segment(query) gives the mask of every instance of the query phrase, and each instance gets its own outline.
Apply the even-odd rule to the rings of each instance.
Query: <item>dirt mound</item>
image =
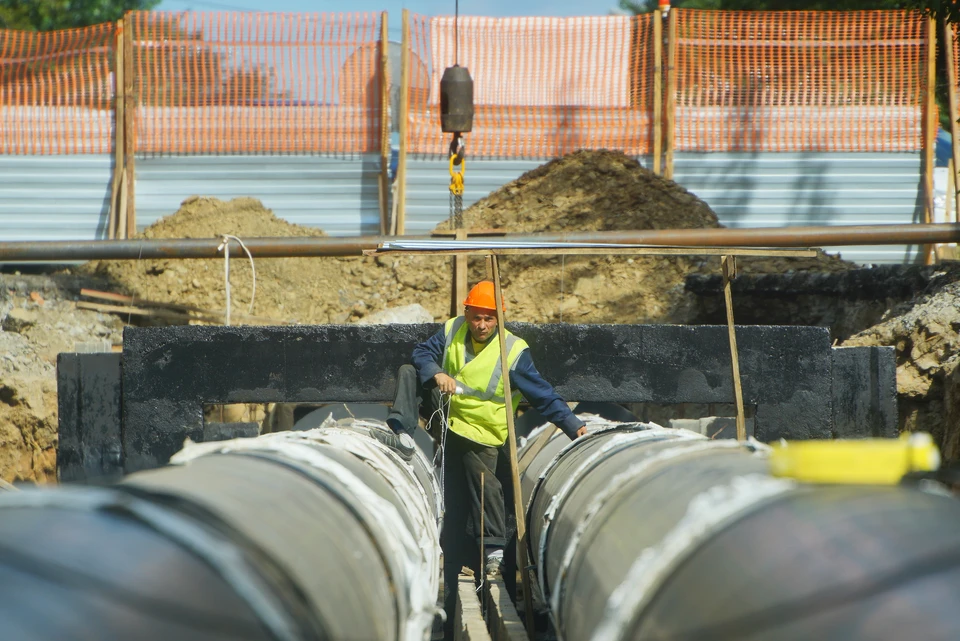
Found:
[[[658,176],[622,152],[581,150],[535,168],[464,211],[464,227],[470,229],[498,228],[510,232],[612,231],[621,230],[711,228],[721,227],[714,212],[706,203],[675,182]],[[585,257],[510,257],[502,260],[507,297],[513,304],[509,315],[517,320],[601,323],[690,322],[694,300],[684,289],[684,278],[693,272],[719,273],[719,258],[689,257],[659,257],[589,256]],[[739,269],[744,272],[780,273],[790,270],[812,269],[826,271],[849,269],[850,264],[835,257],[825,256],[814,259],[738,259]],[[484,276],[479,268],[470,273],[474,280]],[[449,230],[449,221],[437,227]]]
[[[948,282],[948,278],[942,278],[940,283],[931,283],[930,290],[913,301],[893,309],[882,322],[855,335],[842,344],[846,346],[873,345],[895,346],[897,362],[897,382],[901,428],[905,430],[930,431],[941,445],[945,457],[956,461],[960,456],[960,355],[960,281]]]
[[[81,286],[102,286],[95,281],[83,281],[67,276],[48,277],[0,274],[0,480],[50,482],[56,479],[57,410],[56,367],[57,353],[79,351],[82,345],[98,344],[107,347],[120,341],[121,321],[113,316],[76,308],[75,303]]]
[[[252,271],[247,255],[231,253],[230,260],[231,303],[233,312],[248,313],[276,320],[317,322],[317,306],[324,304],[324,293],[338,291],[341,275],[337,264],[303,258],[255,259],[256,289],[254,296]],[[222,312],[226,305],[224,259],[189,260],[164,259],[159,260],[93,261],[77,269],[82,272],[93,273],[113,281],[116,290],[145,299],[188,304]],[[177,212],[154,223],[135,238],[218,238],[225,234],[240,237],[258,237],[325,236],[321,230],[294,225],[275,216],[255,198],[238,198],[225,202],[212,198],[193,198],[185,200]],[[251,298],[254,304],[252,313],[250,309]]]
[[[718,227],[717,218],[707,204],[672,181],[659,177],[619,151],[579,151],[536,168],[471,206],[463,215],[467,229],[499,228],[508,232],[575,231]],[[386,256],[375,259],[260,259],[256,261],[257,289],[251,310],[252,280],[251,267],[244,256],[231,256],[231,293],[234,313],[249,313],[266,319],[305,323],[348,323],[389,307],[420,303],[439,321],[450,312],[450,259],[432,257]],[[683,288],[685,275],[700,271],[716,273],[720,264],[717,258],[683,257],[511,257],[502,261],[511,319],[532,322],[688,322],[693,299]],[[226,297],[223,260],[217,259],[189,260],[96,261],[81,269],[112,279],[120,291],[143,298],[189,304],[223,311]],[[216,238],[224,234],[239,236],[320,236],[324,232],[283,222],[253,198],[238,198],[228,202],[194,197],[185,201],[179,212],[158,221],[141,235],[146,238]],[[740,260],[742,271],[830,270],[847,268],[847,263],[830,257],[813,260]],[[471,281],[486,277],[484,260],[471,260]]]

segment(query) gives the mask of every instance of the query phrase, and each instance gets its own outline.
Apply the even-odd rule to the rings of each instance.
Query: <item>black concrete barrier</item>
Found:
[[[122,358],[122,464],[126,473],[162,465],[181,447],[185,438],[204,440],[204,404],[259,403],[390,402],[394,395],[396,370],[409,360],[413,346],[441,328],[440,323],[412,325],[360,325],[125,328]],[[758,440],[825,438],[837,435],[867,436],[897,432],[893,350],[848,347],[836,359],[827,328],[788,326],[737,326],[737,335],[744,403],[755,409],[755,433]],[[722,326],[522,324],[509,322],[508,327],[529,342],[536,367],[567,401],[630,403],[733,403],[733,389],[727,328]],[[75,433],[89,430],[89,423],[75,423],[68,412],[61,415],[61,432],[76,441]],[[70,387],[70,369],[60,371],[60,386]],[[76,459],[65,457],[63,465],[76,470]],[[838,383],[834,376],[835,361],[844,375]],[[70,355],[82,361],[89,355]]]

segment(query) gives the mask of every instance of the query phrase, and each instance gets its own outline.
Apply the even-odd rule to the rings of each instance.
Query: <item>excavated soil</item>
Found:
[[[945,458],[952,461],[960,460],[960,350],[960,283],[954,270],[944,274],[915,300],[892,308],[880,323],[860,332],[842,343],[846,346],[875,345],[894,346],[896,350],[898,399],[901,429],[907,431],[926,431],[932,433]]]
[[[57,352],[75,351],[80,343],[119,343],[123,323],[149,321],[135,316],[106,315],[76,308],[80,286],[123,293],[144,299],[185,304],[222,312],[227,304],[223,259],[95,261],[50,277],[0,276],[0,372],[0,480],[54,481],[57,414],[54,369]],[[579,151],[532,170],[463,212],[467,229],[497,229],[510,233],[719,227],[716,217],[707,204],[677,184],[657,176],[618,151]],[[526,257],[505,257],[502,272],[510,320],[534,322],[625,323],[704,323],[703,306],[716,305],[720,296],[684,286],[686,278],[709,278],[720,271],[716,257]],[[234,317],[234,322],[344,323],[389,316],[404,306],[422,305],[435,321],[448,317],[451,297],[450,258],[422,257],[255,259],[256,290],[247,256],[230,255],[231,313],[255,315],[254,322]],[[955,426],[960,418],[960,374],[955,366],[957,350],[956,300],[920,304],[899,309],[879,309],[898,302],[888,297],[863,314],[844,326],[842,336],[852,335],[880,317],[882,325],[852,337],[848,344],[896,344],[900,361],[901,408],[905,398],[921,409],[903,409],[905,429],[925,429],[939,419],[939,437],[952,448],[947,455],[960,456]],[[226,233],[237,237],[322,236],[324,232],[280,220],[253,197],[226,201],[194,196],[141,234],[145,238],[219,238]],[[739,259],[739,272],[752,275],[798,272],[833,273],[854,267],[832,255],[809,259]],[[471,282],[486,276],[484,261],[471,259]],[[804,305],[794,305],[787,320],[805,323]],[[737,321],[765,322],[762,310],[745,314]],[[834,323],[837,313],[818,312],[817,322]],[[947,296],[953,290],[943,286],[935,295]]]
[[[606,151],[579,151],[534,169],[468,208],[463,217],[467,229],[499,229],[506,232],[583,231],[719,227],[716,216],[705,202],[671,181],[657,176],[623,153]],[[252,306],[253,280],[250,265],[244,256],[233,256],[230,264],[232,312],[297,323],[348,323],[389,307],[419,303],[438,320],[448,317],[450,306],[450,259],[433,257],[385,256],[376,258],[260,259],[255,261],[257,287]],[[511,320],[534,322],[568,321],[593,323],[690,322],[694,297],[684,290],[684,277],[693,272],[717,273],[719,259],[697,257],[507,257],[501,263]],[[223,260],[183,260],[97,261],[82,269],[112,280],[122,292],[148,299],[184,303],[222,311],[227,303]],[[239,236],[320,236],[322,231],[293,225],[274,216],[255,199],[241,197],[228,202],[196,197],[186,200],[180,210],[145,230],[143,238],[217,238],[224,234]],[[814,259],[739,260],[742,272],[779,272],[802,269],[829,271],[849,268],[849,263],[827,256]],[[471,281],[487,276],[483,260],[471,260]]]

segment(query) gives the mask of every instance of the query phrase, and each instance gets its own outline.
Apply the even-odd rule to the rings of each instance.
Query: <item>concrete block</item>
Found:
[[[58,406],[59,421],[58,426],[57,473],[60,482],[79,482],[117,478],[122,475],[121,378],[121,355],[113,353],[92,353],[88,354],[60,353],[57,360]]]
[[[832,350],[832,410],[833,436],[840,438],[887,437],[894,438],[898,436],[898,414],[896,384],[896,364],[895,347],[889,346],[836,348]]]

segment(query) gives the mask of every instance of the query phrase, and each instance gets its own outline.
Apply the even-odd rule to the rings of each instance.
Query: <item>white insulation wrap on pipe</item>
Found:
[[[436,611],[439,582],[440,491],[430,462],[421,451],[391,447],[393,435],[382,422],[349,419],[327,422],[318,429],[207,443],[187,443],[167,466],[130,475],[114,487],[66,487],[6,493],[0,498],[0,598],[0,618],[12,638],[49,639],[237,639],[351,639],[405,641],[429,640]],[[50,593],[45,581],[67,567],[62,576],[102,598],[90,598],[82,592]],[[42,605],[46,615],[38,619],[28,613]],[[66,527],[69,537],[55,535]]]
[[[768,473],[769,447],[754,441],[714,440],[693,432],[644,423],[620,424],[594,419],[588,421],[588,436],[572,441],[557,433],[538,454],[530,450],[542,430],[533,431],[520,451],[522,492],[527,511],[529,557],[535,565],[541,594],[559,639],[566,641],[689,640],[785,641],[789,639],[848,640],[960,639],[960,618],[954,600],[960,592],[960,502],[951,496],[911,486],[809,486]]]

